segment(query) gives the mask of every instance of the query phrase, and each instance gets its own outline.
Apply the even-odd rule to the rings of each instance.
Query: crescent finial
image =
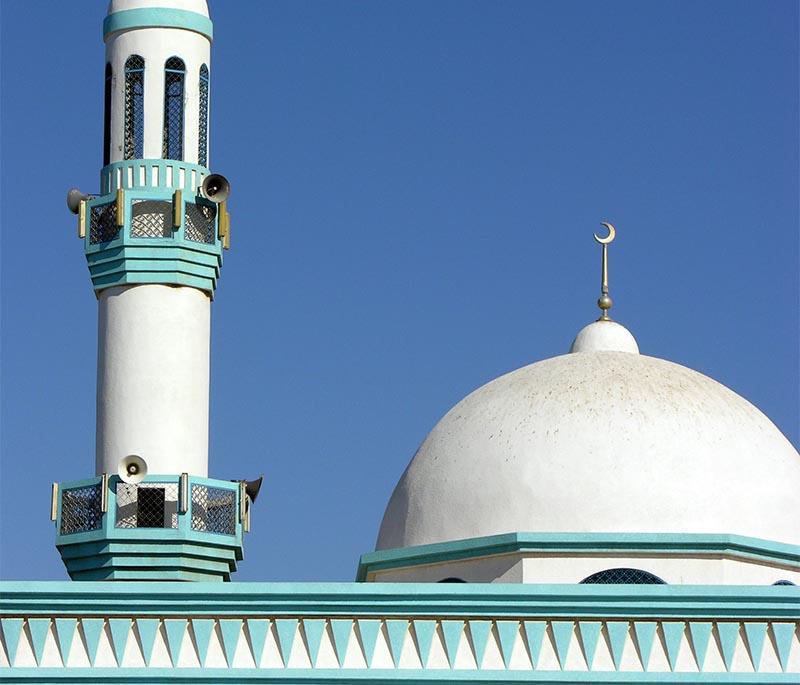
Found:
[[[616,233],[615,227],[611,223],[605,222],[601,222],[601,225],[605,226],[608,230],[608,235],[603,238],[594,233],[594,237],[595,241],[602,245],[606,245],[611,243],[615,239]]]

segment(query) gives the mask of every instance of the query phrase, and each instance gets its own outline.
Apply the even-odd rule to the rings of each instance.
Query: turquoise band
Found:
[[[776,562],[791,568],[800,568],[800,546],[738,535],[712,534],[579,533],[571,534],[518,532],[449,542],[375,551],[362,555],[357,574],[357,581],[365,581],[370,573],[383,570],[454,561],[500,554],[519,553],[572,553],[601,554],[614,553],[688,555],[721,555],[761,562]]]
[[[104,39],[112,33],[131,29],[157,27],[186,29],[202,34],[210,40],[213,40],[213,23],[209,18],[193,11],[165,8],[143,8],[120,11],[109,15],[103,21],[103,35]]]

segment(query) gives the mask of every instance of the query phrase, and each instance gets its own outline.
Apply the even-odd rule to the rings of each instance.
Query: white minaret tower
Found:
[[[99,290],[96,473],[117,473],[120,459],[134,453],[145,459],[150,474],[185,473],[206,477],[208,470],[209,356],[211,294],[207,284],[179,283],[177,278],[163,279],[161,274],[132,286],[130,281]],[[165,172],[207,174],[211,27],[205,0],[112,0],[104,27],[110,99],[103,153],[110,168],[114,190],[126,181],[161,187],[167,179],[140,178],[134,164],[132,180],[130,160],[163,160]],[[154,241],[173,231],[172,213],[147,206],[148,226],[142,226],[142,240]],[[149,237],[153,217],[157,217],[156,237]],[[154,205],[146,199],[133,205],[134,211],[141,205]]]
[[[105,46],[103,161],[99,195],[88,196],[73,189],[68,195],[68,205],[79,217],[79,228],[99,306],[96,453],[96,478],[54,486],[53,513],[58,531],[57,544],[72,579],[227,579],[241,555],[242,533],[248,526],[249,506],[259,484],[208,479],[209,357],[211,304],[230,230],[225,200],[231,188],[224,177],[209,173],[210,47],[214,32],[205,0],[112,0],[103,27]]]

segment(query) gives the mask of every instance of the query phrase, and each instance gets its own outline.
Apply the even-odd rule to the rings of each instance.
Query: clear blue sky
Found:
[[[756,404],[798,445],[798,6],[796,2],[573,3],[567,2],[212,2],[215,39],[212,61],[211,167],[232,179],[232,240],[213,307],[211,475],[225,479],[266,475],[238,580],[351,580],[360,554],[372,549],[387,498],[414,451],[439,417],[468,392],[506,371],[566,351],[576,331],[596,316],[599,252],[590,235],[605,218],[619,229],[611,254],[612,314],[634,332],[644,353],[680,362],[718,379]],[[94,475],[96,303],[64,193],[71,184],[96,191],[101,163],[104,2],[2,1],[2,433],[0,573],[6,578],[64,579],[49,517],[49,483]]]

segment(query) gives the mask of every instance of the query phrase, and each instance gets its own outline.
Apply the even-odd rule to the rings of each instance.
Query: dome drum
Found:
[[[765,540],[732,535],[666,534],[564,534],[510,533],[479,538],[373,552],[362,556],[358,576],[361,581],[386,582],[441,582],[453,578],[466,582],[499,583],[581,583],[597,573],[613,569],[629,569],[656,576],[668,584],[734,584],[771,585],[781,580],[788,580],[800,585],[800,546],[779,544]]]

